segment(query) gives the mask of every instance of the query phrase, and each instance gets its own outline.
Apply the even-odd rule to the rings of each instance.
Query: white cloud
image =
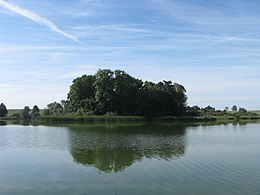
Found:
[[[63,31],[57,27],[54,23],[50,21],[45,18],[44,18],[33,12],[22,8],[7,2],[3,0],[0,0],[0,6],[1,6],[9,10],[25,17],[36,22],[41,25],[45,25],[46,26],[53,31],[60,34],[61,35],[67,38],[76,42],[79,42],[76,36],[70,34]]]

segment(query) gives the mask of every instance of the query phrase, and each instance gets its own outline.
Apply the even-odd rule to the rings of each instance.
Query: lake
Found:
[[[260,194],[260,124],[246,124],[242,125],[236,124],[204,126],[192,126],[161,124],[135,124],[127,125],[119,124],[115,125],[109,124],[100,125],[96,124],[86,125],[66,124],[68,125],[42,126],[30,126],[12,125],[0,126],[0,194],[20,195],[41,194],[63,194],[73,194],[77,195],[94,194],[114,195],[137,194],[193,194],[217,194]]]

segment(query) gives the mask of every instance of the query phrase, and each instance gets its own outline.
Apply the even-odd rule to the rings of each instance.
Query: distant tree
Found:
[[[244,108],[239,108],[239,111],[237,112],[242,113],[247,113],[247,110]]]
[[[196,105],[194,106],[192,106],[191,109],[195,111],[199,111],[200,109],[200,107]]]
[[[21,111],[20,115],[22,120],[23,120],[27,121],[31,119],[30,110],[29,106],[25,106],[23,110]]]
[[[49,110],[49,114],[52,115],[57,115],[55,116],[62,115],[63,115],[63,108],[61,104],[62,103],[54,102],[52,103],[51,103],[47,105],[47,110]]]
[[[237,106],[235,105],[232,106],[232,111],[236,112],[237,110]]]
[[[40,112],[40,110],[37,105],[34,105],[33,110],[32,108],[32,113],[39,112]]]
[[[15,120],[20,120],[21,119],[21,115],[18,113],[14,113],[14,115],[13,113],[11,117]]]
[[[8,113],[6,106],[2,103],[0,105],[0,117],[5,117]]]
[[[32,108],[31,118],[33,119],[37,118],[40,114],[40,110],[37,105],[34,105],[33,110]]]
[[[225,107],[224,111],[226,111],[226,113],[229,109],[229,107]]]
[[[208,106],[203,109],[206,111],[215,111],[215,108],[212,107],[208,105]]]
[[[186,109],[186,113],[185,114],[189,116],[198,116],[199,115],[201,110],[199,106],[196,105],[191,107],[189,106],[187,106]]]

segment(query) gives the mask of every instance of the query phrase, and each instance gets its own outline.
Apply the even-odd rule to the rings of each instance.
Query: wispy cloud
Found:
[[[44,18],[33,12],[17,6],[13,4],[7,2],[3,0],[0,0],[0,6],[1,6],[9,10],[27,18],[34,21],[39,24],[41,25],[45,25],[46,26],[53,31],[60,34],[61,35],[67,38],[76,42],[80,42],[79,41],[76,36],[70,34],[63,31],[57,27],[54,23],[50,21],[45,18]]]
[[[192,30],[196,30],[200,32],[204,32],[214,34],[228,34],[233,36],[234,34],[238,33],[238,35],[253,32],[258,30],[259,22],[260,22],[258,14],[256,14],[252,11],[248,12],[250,6],[254,6],[252,3],[247,6],[247,9],[238,3],[240,1],[232,1],[235,5],[229,1],[219,1],[207,3],[195,3],[192,1],[165,0],[164,0],[150,0],[149,2],[152,6],[152,8],[162,15],[169,17],[175,22],[179,22],[183,24],[189,25]],[[244,11],[247,10],[247,12]]]

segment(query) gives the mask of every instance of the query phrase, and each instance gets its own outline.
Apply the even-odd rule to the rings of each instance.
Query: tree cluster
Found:
[[[25,106],[20,112],[21,113],[15,113],[12,115],[13,119],[17,120],[28,121],[36,119],[39,115],[40,117],[40,110],[37,105],[34,105],[33,109],[31,110],[29,106]]]
[[[166,116],[179,116],[184,112],[187,99],[185,88],[181,85],[170,81],[166,81],[155,83],[147,81],[143,82],[143,81],[135,78],[123,71],[119,70],[112,71],[108,69],[104,69],[102,70],[98,70],[95,75],[84,75],[75,79],[74,79],[69,91],[67,100],[62,102],[63,113],[72,113],[79,112],[100,115],[108,113],[115,113],[119,115],[140,115],[149,117]],[[54,107],[48,105],[49,108]]]
[[[229,114],[235,113],[239,114],[243,114],[247,113],[247,110],[245,108],[239,107],[239,108],[235,105],[232,106],[230,110],[229,107],[225,107],[224,110],[216,110],[216,108],[212,107],[209,105],[203,108],[204,107],[200,107],[196,105],[194,106],[187,106],[186,109],[186,115],[192,116],[207,115],[220,115],[218,116]],[[233,112],[228,112],[229,110]]]

